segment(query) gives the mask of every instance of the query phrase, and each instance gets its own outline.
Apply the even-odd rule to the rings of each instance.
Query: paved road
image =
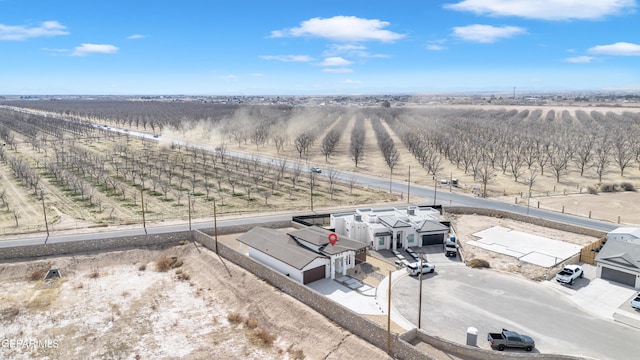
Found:
[[[466,332],[468,327],[478,328],[478,346],[489,349],[486,339],[487,332],[496,332],[503,328],[520,332],[531,336],[536,340],[537,351],[544,353],[566,354],[610,360],[637,359],[640,352],[640,330],[586,313],[566,297],[558,292],[542,285],[513,275],[484,270],[478,270],[460,266],[439,266],[436,273],[423,277],[422,328],[426,331],[462,344],[466,344]],[[419,281],[415,278],[404,275],[393,284],[392,302],[399,313],[416,326],[418,322]],[[522,350],[511,350],[522,354]]]

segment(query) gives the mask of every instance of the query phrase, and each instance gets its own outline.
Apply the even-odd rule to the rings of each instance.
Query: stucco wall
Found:
[[[447,213],[471,215],[475,214],[478,215],[502,218],[507,218],[518,221],[529,223],[536,225],[570,232],[599,238],[604,237],[607,233],[597,230],[584,228],[572,225],[557,222],[503,211],[490,209],[467,207],[446,207],[442,210]]]
[[[158,245],[171,243],[175,242],[176,244],[181,240],[191,240],[191,235],[189,231],[159,234],[153,234],[110,238],[106,238],[91,240],[66,242],[35,245],[19,246],[7,248],[0,248],[0,262],[20,260],[57,255],[61,255],[102,251],[108,251],[133,247]]]

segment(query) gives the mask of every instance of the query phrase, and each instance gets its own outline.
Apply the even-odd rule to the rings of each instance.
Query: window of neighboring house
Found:
[[[414,234],[410,234],[407,236],[408,242],[409,243],[413,243],[414,241]]]
[[[385,244],[385,237],[379,237],[378,240],[379,240],[379,244],[380,246],[384,246]]]

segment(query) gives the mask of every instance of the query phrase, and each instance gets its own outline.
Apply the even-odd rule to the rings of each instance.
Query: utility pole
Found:
[[[422,298],[422,285],[423,275],[422,268],[423,262],[422,264],[423,258],[421,254],[420,256],[420,275],[419,287],[420,285],[419,294],[419,299],[418,318],[418,329],[421,329],[421,318]]]
[[[527,215],[529,215],[530,202],[531,196],[531,192],[532,186],[537,176],[536,171],[534,168],[531,172],[529,180],[528,196],[527,207]]]
[[[213,199],[214,211],[214,233],[215,247],[215,251],[217,255],[218,253],[218,245],[217,226],[217,220],[216,205],[215,198]]]
[[[390,350],[391,334],[390,326],[391,324],[391,318],[390,320],[391,314],[390,315],[391,309],[391,296],[392,276],[392,272],[393,271],[389,270],[389,274],[388,293],[388,309],[387,330],[387,354],[390,355],[391,349]]]
[[[40,193],[43,207],[43,211],[45,224],[46,229],[47,237],[45,240],[45,245],[47,241],[50,234],[49,233],[48,224],[46,214],[46,208],[44,200],[44,191],[42,187],[40,190]]]
[[[407,199],[407,203],[410,203],[410,185],[411,167],[409,164],[408,175],[408,182]]]
[[[315,174],[314,172],[310,172],[310,203],[311,211],[313,211],[313,190],[315,178]]]
[[[437,191],[437,187],[438,183],[437,176],[438,175],[434,174],[434,201],[433,205],[435,206],[436,205]]]
[[[188,192],[188,213],[189,227],[189,231],[193,230],[192,229],[191,222],[191,207],[190,192]]]
[[[145,234],[147,234],[146,223],[145,215],[144,200],[143,194],[144,186],[144,181],[142,181],[140,190],[141,196],[142,213],[143,221],[143,226]]]

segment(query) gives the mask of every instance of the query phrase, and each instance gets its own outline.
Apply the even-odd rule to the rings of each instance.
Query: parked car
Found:
[[[435,270],[435,265],[432,264],[427,262],[422,262],[422,268],[420,268],[420,262],[412,262],[414,263],[409,263],[406,267],[408,273],[412,276],[416,276],[421,273],[433,273]]]
[[[322,173],[322,169],[318,167],[311,167],[310,170],[311,172],[316,173]]]
[[[639,310],[640,310],[640,293],[637,293],[631,301],[630,303],[633,308]]]
[[[556,280],[561,283],[573,285],[575,279],[583,277],[583,270],[581,266],[577,265],[565,265],[561,271],[556,275]]]
[[[455,240],[455,235],[452,234],[451,233],[449,237],[444,243],[445,256],[448,257],[456,257],[457,255],[457,250]]]
[[[502,351],[508,348],[522,348],[527,351],[531,351],[535,348],[535,344],[534,340],[530,337],[525,335],[521,335],[516,332],[503,329],[501,333],[488,333],[487,339],[490,343],[491,348],[495,350]]]

